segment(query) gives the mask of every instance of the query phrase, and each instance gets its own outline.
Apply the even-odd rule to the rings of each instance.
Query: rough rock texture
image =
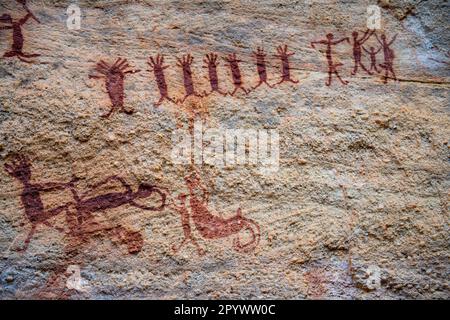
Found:
[[[374,299],[424,298],[449,299],[449,250],[448,209],[449,187],[449,5],[447,1],[380,1],[383,28],[376,35],[386,34],[388,41],[398,33],[392,46],[397,81],[359,70],[352,76],[353,63],[352,46],[345,41],[333,47],[333,60],[348,85],[342,85],[334,75],[330,86],[326,85],[328,66],[324,44],[309,45],[333,32],[336,40],[366,30],[367,7],[375,1],[108,1],[73,1],[81,7],[81,30],[68,30],[66,24],[69,1],[45,0],[27,3],[41,24],[30,18],[23,26],[24,54],[41,54],[28,63],[11,56],[0,60],[0,254],[0,297],[4,299],[43,298],[65,299],[106,298],[249,298],[301,299],[305,298]],[[277,129],[280,136],[280,167],[277,173],[261,174],[257,166],[244,165],[228,168],[174,164],[171,157],[173,130],[190,127],[196,116],[209,128]],[[274,56],[278,45],[288,45],[290,76],[299,83],[284,82],[272,88],[264,84],[247,94],[239,91],[233,96],[214,93],[203,98],[190,96],[182,104],[165,101],[155,107],[160,91],[147,59],[164,53],[165,76],[170,98],[181,99],[185,93],[182,70],[175,59],[190,52],[194,58],[191,70],[196,91],[202,94],[211,90],[202,58],[211,51],[219,54],[219,88],[224,91],[233,91],[232,74],[223,57],[234,52],[241,59],[240,70],[245,88],[256,85],[259,80],[253,53],[259,45],[266,50],[268,83],[275,84],[281,77],[281,59]],[[210,196],[207,206],[214,217],[232,218],[241,207],[241,217],[255,233],[260,228],[260,240],[251,250],[239,250],[236,241],[251,241],[251,232],[245,227],[227,236],[208,239],[199,231],[209,224],[215,235],[224,235],[226,223],[203,219],[197,226],[192,218],[182,224],[180,212],[200,212],[198,188],[191,194],[185,177],[195,172]],[[119,57],[126,58],[134,72],[124,75],[124,111],[116,110],[108,118],[102,117],[112,106],[103,79],[89,78],[101,58],[110,65]],[[27,13],[16,1],[0,1],[0,14],[9,13],[16,22]],[[12,29],[0,30],[0,54],[10,51],[13,40]],[[132,202],[127,196],[138,194],[138,186],[157,185],[150,196]],[[144,210],[134,204],[157,207],[162,199],[155,189],[167,196],[163,210]],[[200,250],[190,241],[179,248],[189,224]],[[91,188],[113,175],[122,178],[132,189],[130,194],[117,178],[97,188]],[[112,87],[120,106],[119,78]],[[364,46],[380,47],[373,34]],[[36,230],[26,248],[26,238],[34,224]],[[363,65],[370,66],[367,54],[363,52]],[[103,194],[93,206],[88,200]],[[383,50],[375,56],[383,64]],[[181,194],[187,195],[183,209]],[[0,27],[10,24],[1,20]]]

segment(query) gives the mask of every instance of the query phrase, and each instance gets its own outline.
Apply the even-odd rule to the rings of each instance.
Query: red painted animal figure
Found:
[[[174,202],[172,205],[179,214],[180,214],[182,227],[183,228],[184,238],[182,242],[178,246],[174,244],[172,248],[176,254],[183,246],[189,242],[192,242],[196,248],[199,255],[205,255],[205,250],[201,248],[194,237],[193,238],[190,222],[190,214],[187,208],[186,200],[187,196],[186,194],[181,194],[177,197],[181,205],[176,205]]]
[[[376,55],[381,51],[381,47],[377,50],[375,50],[375,48],[371,46],[368,51],[365,47],[362,47],[365,52],[369,55],[371,63],[369,71],[373,73],[373,71],[377,72],[378,73],[380,72],[378,68],[377,69],[376,59]]]
[[[260,229],[258,224],[252,220],[242,216],[241,209],[238,209],[236,215],[227,219],[221,218],[210,213],[208,206],[208,193],[206,189],[202,184],[200,179],[195,173],[185,178],[189,193],[190,207],[191,211],[190,216],[195,225],[197,230],[204,239],[214,239],[227,237],[232,235],[236,235],[233,241],[233,246],[236,251],[247,252],[254,250],[259,243],[260,239]],[[242,243],[238,234],[243,231],[248,231],[251,235],[251,239],[245,243]],[[187,210],[182,204],[182,218],[184,223],[189,223],[188,214]],[[189,228],[184,227],[185,237],[184,243],[192,239]]]
[[[224,96],[228,94],[219,89],[219,80],[217,70],[217,66],[219,65],[218,61],[217,63],[218,55],[214,53],[209,53],[211,54],[206,54],[204,60],[205,66],[202,67],[208,69],[208,78],[210,83],[211,89],[210,95],[212,92],[216,92]]]
[[[243,87],[242,77],[241,74],[239,64],[242,60],[237,59],[236,55],[237,54],[233,53],[228,55],[229,56],[223,59],[227,62],[228,62],[228,67],[229,65],[231,71],[234,88],[234,89],[230,94],[232,97],[240,88],[247,95],[250,91]]]
[[[49,227],[53,227],[49,221],[51,218],[55,217],[61,213],[66,212],[66,218],[70,217],[70,212],[69,208],[72,204],[70,203],[62,205],[50,210],[45,210],[41,197],[43,193],[51,191],[68,189],[74,184],[75,180],[65,183],[52,182],[44,183],[31,183],[31,166],[27,157],[22,155],[18,155],[10,162],[4,164],[5,170],[22,184],[22,190],[20,198],[25,211],[25,214],[28,220],[31,224],[31,229],[26,238],[23,248],[19,249],[19,251],[24,251],[28,248],[30,241],[40,223]],[[64,230],[54,227],[56,229],[61,232]]]
[[[27,54],[23,53],[24,37],[22,31],[22,27],[28,20],[33,15],[29,12],[25,17],[16,22],[13,20],[9,14],[3,14],[0,18],[0,23],[7,23],[11,25],[7,26],[0,26],[0,30],[11,29],[13,30],[13,42],[11,50],[7,52],[3,55],[3,58],[16,57],[20,60],[27,63],[31,63],[34,62],[27,59],[40,56],[40,54]]]
[[[348,81],[343,80],[340,76],[338,72],[337,67],[342,66],[342,63],[336,63],[336,65],[333,61],[332,54],[332,46],[336,45],[344,41],[350,42],[348,37],[335,41],[333,41],[334,37],[334,35],[330,33],[329,32],[326,36],[326,40],[322,40],[311,42],[311,44],[312,48],[316,48],[314,44],[318,43],[319,44],[323,44],[327,46],[326,54],[328,65],[328,80],[326,81],[326,85],[329,86],[331,85],[332,77],[333,74],[335,74],[342,84],[347,85]]]
[[[178,62],[177,65],[181,67],[183,72],[183,80],[185,91],[186,92],[184,98],[179,100],[178,102],[182,103],[190,96],[202,97],[202,95],[198,94],[195,90],[193,81],[192,74],[191,66],[193,62],[193,57],[189,54],[185,55],[181,58],[177,58]]]
[[[129,254],[140,252],[143,245],[143,240],[142,235],[138,232],[127,229],[121,226],[116,226],[98,227],[96,222],[93,219],[93,213],[119,207],[127,204],[144,210],[155,211],[160,211],[164,209],[167,195],[155,186],[146,184],[140,184],[136,192],[133,191],[123,178],[116,176],[111,176],[101,182],[93,186],[86,192],[79,196],[75,189],[71,188],[75,203],[77,223],[78,229],[76,235],[82,238],[86,238],[90,234],[100,231],[104,233],[108,233],[113,239],[117,239],[121,243],[127,245]],[[94,196],[102,186],[115,181],[119,182],[124,189],[122,192],[114,192],[104,193],[100,195]],[[147,206],[137,203],[136,200],[143,199],[150,197],[154,193],[158,194],[161,202],[159,206]]]
[[[160,94],[160,99],[155,104],[156,107],[161,104],[165,100],[175,103],[173,99],[169,97],[168,88],[165,77],[164,70],[170,66],[164,66],[164,57],[158,54],[155,58],[149,57],[148,64],[153,68],[148,71],[153,71],[157,84]]]
[[[23,7],[27,12],[27,13],[31,14],[31,16],[36,22],[40,23],[40,22],[31,11],[28,7],[27,4],[27,0],[16,0],[16,2],[17,2],[23,6]]]
[[[126,74],[131,74],[136,73],[141,71],[139,70],[126,70],[130,67],[126,59],[118,58],[114,64],[110,65],[104,61],[100,60],[95,67],[95,71],[102,75],[90,75],[89,78],[96,79],[105,79],[105,85],[108,92],[109,97],[111,101],[112,105],[109,112],[101,116],[107,118],[115,111],[123,112],[129,114],[133,112],[132,110],[126,110],[124,106],[124,79]]]
[[[77,218],[79,225],[85,220],[92,218],[92,213],[105,210],[119,207],[126,204],[145,210],[154,211],[159,211],[163,210],[165,206],[166,196],[158,187],[146,184],[140,184],[136,192],[135,193],[122,177],[114,176],[110,176],[101,182],[93,186],[86,192],[79,196],[74,188],[71,188],[75,202],[75,206],[77,213]],[[89,196],[95,194],[98,189],[112,181],[118,181],[124,189],[124,191],[107,193],[96,196]],[[140,199],[144,199],[150,197],[153,193],[157,193],[160,197],[161,203],[158,207],[149,206],[145,206],[137,203],[135,200]]]
[[[380,44],[382,47],[384,55],[384,63],[380,64],[379,66],[384,69],[385,69],[384,82],[385,83],[387,83],[390,74],[392,75],[392,79],[396,80],[397,79],[393,68],[393,63],[395,56],[394,52],[390,47],[395,40],[397,36],[397,34],[390,40],[392,41],[387,41],[386,37],[383,33],[381,36],[381,41],[375,33],[375,35],[377,40]]]
[[[259,81],[257,85],[252,88],[255,89],[261,85],[264,84],[271,88],[273,87],[267,81],[267,76],[266,63],[265,59],[266,55],[263,48],[257,47],[257,48],[256,52],[253,52],[253,54],[256,59],[257,72],[259,77]]]
[[[366,30],[366,31],[360,39],[358,39],[359,35],[360,34],[356,31],[355,30],[352,34],[353,40],[353,52],[354,64],[354,68],[351,75],[355,75],[357,71],[359,66],[370,75],[373,73],[367,69],[362,63],[361,59],[362,55],[362,46],[370,37],[375,31],[373,30]]]
[[[281,80],[277,83],[275,84],[279,84],[283,82],[289,82],[296,83],[300,82],[298,80],[294,80],[291,78],[290,71],[291,70],[289,62],[289,57],[295,54],[296,53],[289,53],[288,50],[287,45],[283,45],[285,46],[278,46],[277,49],[278,55],[274,56],[280,58],[282,63],[281,66],[282,75]]]

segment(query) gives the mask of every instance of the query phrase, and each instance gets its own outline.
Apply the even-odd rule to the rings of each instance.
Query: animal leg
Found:
[[[34,234],[36,230],[37,224],[33,223],[32,226],[32,227],[27,236],[27,237],[24,242],[24,247],[23,247],[17,250],[20,252],[22,252],[26,251],[29,245],[30,241]]]

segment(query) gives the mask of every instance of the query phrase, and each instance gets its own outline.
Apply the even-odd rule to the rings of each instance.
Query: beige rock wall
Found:
[[[69,30],[66,26],[68,1],[35,1],[27,4],[40,23],[31,18],[21,26],[24,42],[22,52],[17,50],[21,37],[10,29],[0,30],[0,54],[14,51],[0,60],[0,252],[0,297],[4,299],[43,298],[250,298],[302,299],[307,298],[421,298],[448,299],[449,235],[448,228],[449,162],[449,4],[445,1],[380,1],[382,29],[376,31],[378,38],[385,34],[394,53],[393,68],[397,79],[383,79],[383,72],[370,75],[360,68],[353,76],[353,46],[345,41],[333,46],[333,63],[343,63],[336,68],[347,85],[343,85],[333,74],[331,85],[327,86],[328,69],[325,44],[312,44],[331,32],[337,41],[359,30],[359,37],[366,31],[367,7],[376,1],[76,1],[81,10],[81,30]],[[192,130],[196,118],[207,128],[277,130],[280,138],[279,171],[263,173],[260,165],[244,165],[222,168],[205,164],[190,165],[174,164],[172,133],[177,129]],[[216,92],[205,96],[211,89],[203,59],[210,52],[218,53],[218,86],[222,92],[233,91],[232,70],[222,58],[236,52],[244,89],[257,85],[259,78],[253,52],[259,46],[265,49],[267,76],[270,86],[282,79],[282,58],[275,56],[279,45],[287,45],[291,80],[270,87],[265,83],[247,94],[240,90],[233,96]],[[120,57],[128,60],[129,66],[121,71],[141,71],[124,75],[122,98],[120,74],[110,75],[110,98],[104,79],[91,78],[100,59],[110,66]],[[158,54],[164,55],[164,73],[169,99],[156,106],[161,90],[147,61]],[[189,96],[181,103],[186,91],[182,70],[176,60],[186,54],[192,54],[191,74],[195,91],[204,97]],[[8,13],[16,23],[28,13],[14,1],[0,1],[0,15]],[[373,34],[363,47],[381,47]],[[376,56],[378,68],[386,59],[382,49]],[[370,67],[369,55],[363,51],[362,64]],[[0,27],[12,26],[4,15]],[[96,69],[107,74],[105,64]],[[113,114],[103,118],[115,104]]]

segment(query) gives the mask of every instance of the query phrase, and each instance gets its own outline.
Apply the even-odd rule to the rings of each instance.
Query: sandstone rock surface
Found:
[[[22,25],[24,54],[40,54],[27,63],[15,57],[0,58],[0,299],[87,299],[91,298],[214,299],[218,298],[319,299],[449,299],[449,203],[449,5],[447,1],[231,1],[86,1],[35,0],[27,4],[40,23],[30,18]],[[177,129],[193,130],[194,120],[199,118],[204,127],[230,129],[277,130],[280,138],[279,171],[263,174],[257,164],[226,167],[175,164],[172,158],[172,133]],[[368,5],[380,5],[382,22],[377,36],[397,37],[390,47],[395,56],[393,65],[397,79],[383,79],[383,72],[370,75],[360,68],[353,76],[352,31],[365,32]],[[218,54],[217,76],[220,90],[227,93],[235,88],[232,69],[223,58],[236,52],[243,86],[249,90],[259,82],[254,52],[258,46],[265,49],[267,81],[247,94],[240,90],[234,95],[204,94],[212,89],[204,59],[211,51]],[[333,33],[335,39],[351,38],[333,47],[333,60],[347,86],[333,76],[330,87],[326,85],[328,70],[325,45],[317,43],[313,49],[310,42],[324,40],[327,33]],[[107,69],[100,59],[111,67],[120,56],[130,63],[123,78],[123,97],[118,75],[106,90],[105,79],[89,77]],[[164,73],[169,99],[158,105],[162,82],[155,81],[155,72],[148,59],[164,54]],[[181,102],[186,93],[186,78],[176,59],[188,54],[193,57],[190,73],[195,91],[204,97],[190,96]],[[27,11],[13,0],[0,2],[0,15],[9,14],[15,22],[26,16]],[[67,9],[72,2],[81,8],[81,29],[69,31]],[[290,76],[297,83],[286,81],[274,86],[283,77],[282,59],[276,47],[288,45]],[[11,29],[1,29],[0,54],[10,52],[15,38]],[[192,214],[206,207],[221,223],[199,218],[200,224],[193,223]],[[240,230],[225,236],[225,221],[235,219],[240,207]],[[252,233],[260,233],[254,247],[239,251],[239,245],[252,240]],[[379,48],[375,33],[363,46]],[[194,240],[182,244],[189,224]],[[211,226],[212,240],[200,233],[204,226]],[[370,66],[368,54],[362,51],[362,64]],[[26,239],[33,225],[37,227],[26,247]],[[383,50],[376,55],[378,66],[384,60]],[[103,117],[115,102],[116,108],[109,117]],[[184,225],[181,218],[184,212],[191,215]],[[11,25],[4,18],[0,27]],[[165,196],[164,209],[158,207]]]

